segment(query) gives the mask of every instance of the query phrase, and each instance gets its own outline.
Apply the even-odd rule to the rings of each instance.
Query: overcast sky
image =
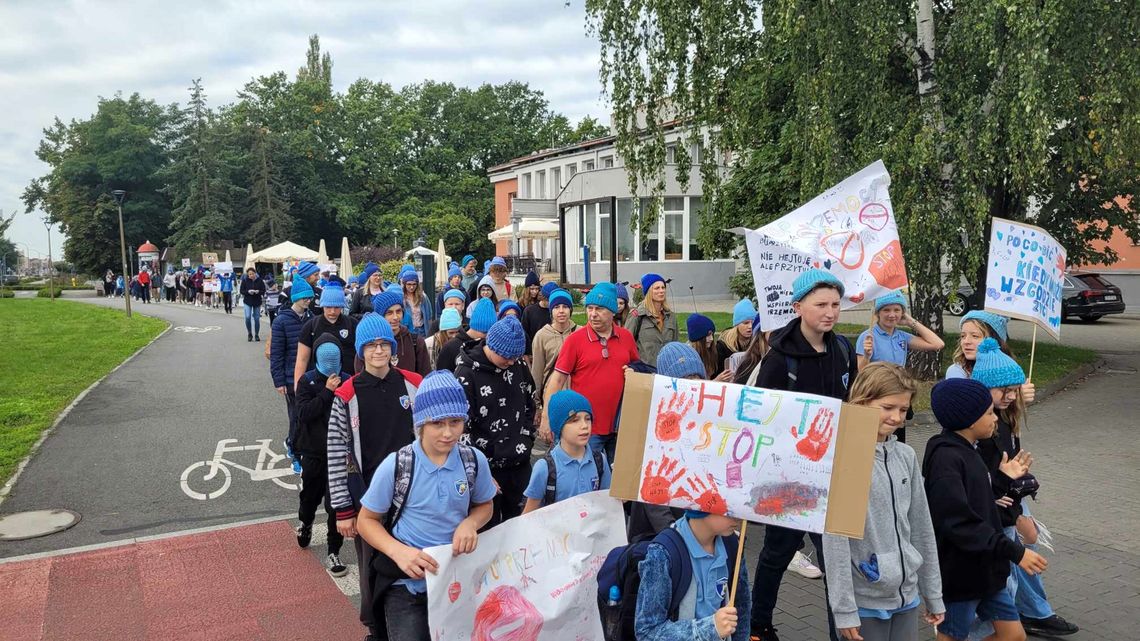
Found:
[[[342,91],[359,76],[385,81],[396,87],[428,79],[472,86],[518,79],[545,93],[553,109],[575,120],[589,114],[605,121],[609,114],[600,97],[598,43],[586,35],[583,0],[511,0],[312,0],[159,2],[140,0],[101,1],[1,0],[0,9],[0,211],[20,211],[8,235],[34,256],[46,255],[47,237],[40,212],[24,214],[20,196],[31,178],[45,174],[48,168],[33,155],[43,132],[56,115],[65,121],[93,114],[98,97],[137,92],[160,103],[184,102],[191,79],[201,77],[213,106],[233,102],[237,90],[251,78],[283,69],[291,75],[303,64],[309,34],[319,33],[323,50],[332,54],[334,87]],[[58,257],[61,238],[56,232],[52,238],[53,253]]]

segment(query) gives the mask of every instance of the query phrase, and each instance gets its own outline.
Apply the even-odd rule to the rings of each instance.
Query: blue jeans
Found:
[[[1055,613],[1047,599],[1041,574],[1031,576],[1015,564],[1012,569],[1012,574],[1017,584],[1017,590],[1015,594],[1015,603],[1021,616],[1038,619],[1048,618]],[[1031,516],[1027,499],[1022,499],[1022,507],[1023,515],[1027,517]],[[1026,545],[1027,548],[1036,551],[1036,545]]]
[[[754,634],[764,627],[772,625],[772,619],[782,578],[796,552],[803,547],[803,531],[773,525],[765,525],[765,538],[753,578],[752,596],[751,628]],[[825,583],[825,597],[824,604],[827,609],[829,634],[831,641],[839,640],[833,615],[830,607]],[[819,569],[826,572],[822,549],[822,538],[820,534],[807,533],[817,551]]]
[[[954,602],[945,601],[946,613],[943,623],[938,626],[937,631],[953,639],[965,640],[971,636],[971,629],[977,620],[991,621],[1018,621],[1019,617],[1012,596],[1006,587],[984,599]]]
[[[247,329],[247,334],[259,336],[260,328],[260,306],[252,307],[254,306],[244,305],[244,315],[245,325]]]
[[[430,639],[427,608],[427,594],[411,594],[404,585],[391,585],[382,597],[387,635],[389,641],[422,641]]]
[[[591,435],[588,444],[591,452],[604,452],[609,463],[612,469],[613,460],[616,449],[617,436],[615,432],[608,435]]]
[[[980,618],[975,618],[970,628],[968,637],[969,641],[981,641],[989,637],[996,632],[990,619],[978,617]],[[1008,598],[1012,603],[1015,599],[1020,588],[1012,572],[1007,578],[1006,585],[1003,592],[1008,594]],[[1015,527],[1012,526],[1003,528],[1003,532],[1007,538],[1016,541],[1018,537]],[[1015,569],[1019,569],[1017,565],[1011,563],[1011,567]]]

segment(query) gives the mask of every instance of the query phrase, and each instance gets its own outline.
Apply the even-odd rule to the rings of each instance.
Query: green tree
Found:
[[[6,237],[7,231],[14,220],[16,212],[4,219],[2,210],[0,213],[0,262],[7,266],[8,269],[14,270],[18,264],[18,255],[16,246],[11,240]],[[6,274],[0,273],[0,278]]]
[[[939,332],[942,328],[940,312],[945,299],[941,264],[949,263],[951,283],[964,275],[976,280],[983,275],[989,220],[994,216],[1036,221],[1064,242],[1074,262],[1113,256],[1093,243],[1118,225],[1140,240],[1137,218],[1117,206],[1101,207],[1115,195],[1137,193],[1138,151],[1132,142],[1140,131],[1140,6],[1114,0],[1003,1],[872,0],[859,3],[739,0],[694,5],[663,0],[586,0],[590,24],[602,41],[602,76],[614,106],[619,149],[631,171],[631,184],[662,190],[665,124],[679,118],[688,125],[690,140],[731,152],[732,177],[723,185],[717,170],[724,153],[706,153],[700,171],[713,204],[707,210],[700,241],[709,251],[727,252],[740,241],[717,230],[740,225],[755,227],[775,219],[876,158],[882,158],[892,175],[892,196],[910,276],[913,314]],[[933,376],[937,361],[922,362],[921,372]],[[688,154],[681,153],[679,173],[687,175]]]

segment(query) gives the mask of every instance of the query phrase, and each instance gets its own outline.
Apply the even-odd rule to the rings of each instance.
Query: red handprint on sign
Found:
[[[815,416],[805,437],[797,442],[796,449],[802,455],[812,461],[819,461],[826,455],[834,434],[834,428],[832,423],[834,416],[833,410],[824,407]]]
[[[694,400],[687,394],[674,391],[667,404],[664,398],[660,399],[657,411],[657,419],[655,431],[656,437],[663,442],[671,442],[676,441],[680,438],[681,430],[681,422],[687,412],[693,408]],[[696,421],[690,421],[686,429],[693,429]]]
[[[670,458],[663,453],[659,462],[651,461],[645,466],[641,487],[641,496],[643,500],[649,503],[661,505],[666,504],[670,498],[687,493],[683,489],[673,493],[672,486],[688,471],[683,467],[678,470],[678,461]],[[654,467],[657,462],[657,469],[655,474]]]
[[[687,480],[696,497],[695,502],[700,510],[712,514],[725,515],[728,510],[726,501],[720,494],[716,483],[711,474],[706,474],[708,483],[698,477],[692,477]]]

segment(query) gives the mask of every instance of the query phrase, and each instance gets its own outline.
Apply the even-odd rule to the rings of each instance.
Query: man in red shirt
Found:
[[[148,269],[144,268],[138,275],[142,302],[150,304],[150,299],[151,277]]]
[[[599,282],[585,297],[587,325],[569,335],[565,340],[544,391],[544,408],[553,394],[567,387],[585,396],[590,402],[593,409],[593,422],[590,446],[593,451],[604,451],[612,462],[616,443],[616,419],[624,388],[624,370],[626,365],[639,359],[636,342],[629,331],[613,322],[618,309],[616,286],[608,282]],[[539,436],[549,443],[552,439],[549,429],[543,428]]]

